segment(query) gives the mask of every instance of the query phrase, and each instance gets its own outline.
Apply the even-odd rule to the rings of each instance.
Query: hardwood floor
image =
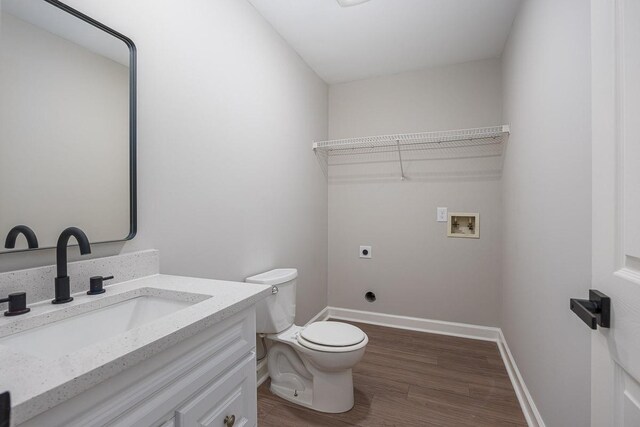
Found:
[[[353,370],[355,394],[355,406],[351,411],[341,414],[323,414],[290,403],[270,393],[268,380],[258,388],[258,427],[356,426],[526,426],[525,420],[495,343],[454,337],[395,329],[365,324],[354,323],[368,334],[370,340],[364,358]]]

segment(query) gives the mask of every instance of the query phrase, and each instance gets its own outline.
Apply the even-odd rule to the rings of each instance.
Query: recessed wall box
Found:
[[[447,233],[448,237],[473,238],[479,238],[479,213],[448,213]]]
[[[359,254],[360,258],[371,259],[372,257],[372,250],[371,246],[360,246],[360,249]]]

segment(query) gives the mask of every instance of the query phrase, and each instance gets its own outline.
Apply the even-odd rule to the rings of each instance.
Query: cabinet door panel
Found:
[[[202,389],[186,404],[176,411],[175,418],[175,427],[232,427],[255,427],[257,417],[256,367],[255,354],[251,356],[232,369],[220,378],[213,381]]]

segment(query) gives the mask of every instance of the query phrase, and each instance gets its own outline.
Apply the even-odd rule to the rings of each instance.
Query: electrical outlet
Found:
[[[359,254],[360,258],[371,259],[372,257],[372,251],[371,246],[360,246],[360,249]]]
[[[438,207],[437,210],[437,222],[447,222],[448,220],[448,211],[447,207]]]

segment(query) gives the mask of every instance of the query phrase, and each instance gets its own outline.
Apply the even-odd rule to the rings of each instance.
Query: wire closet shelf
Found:
[[[441,153],[446,153],[446,158],[466,157],[471,150],[490,150],[494,153],[502,154],[503,144],[506,140],[510,132],[509,125],[496,126],[458,130],[382,135],[313,142],[312,148],[318,156],[325,159],[327,168],[330,164],[329,159],[339,156],[350,156],[389,153],[397,153],[396,159],[400,164],[401,178],[405,179],[403,162],[410,159],[411,152],[434,150]]]

